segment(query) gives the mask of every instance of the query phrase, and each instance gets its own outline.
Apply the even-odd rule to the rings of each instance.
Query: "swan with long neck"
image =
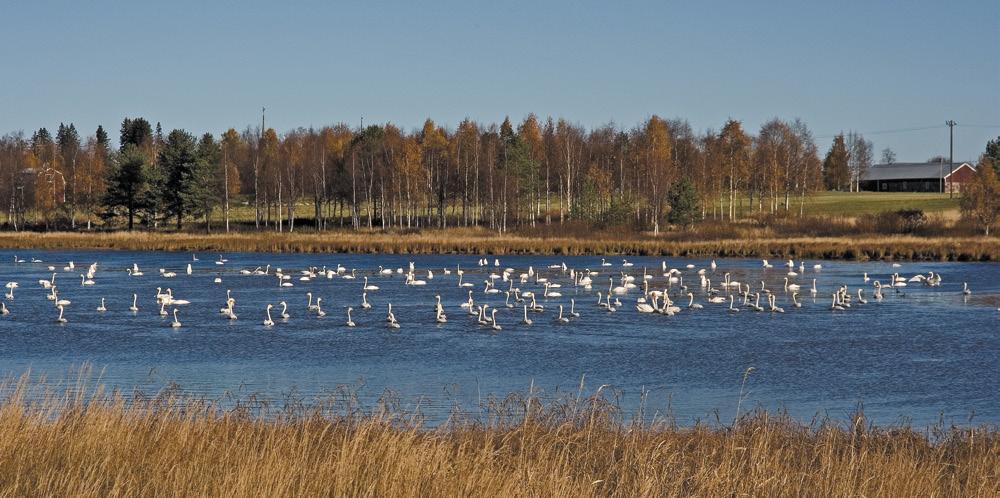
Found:
[[[735,307],[735,300],[734,295],[730,294],[729,297],[729,303],[730,305],[728,311],[731,313],[735,313],[740,312],[740,309]]]
[[[271,310],[274,306],[271,304],[266,305],[266,317],[263,322],[263,326],[270,327],[274,325],[274,322],[271,316]]]
[[[686,306],[690,309],[702,309],[703,305],[696,303],[694,303],[694,296],[692,292],[688,292],[689,302],[688,306]]]
[[[838,301],[838,292],[837,294],[836,292],[832,294],[832,299],[831,310],[838,310],[842,311],[845,309]]]
[[[564,324],[569,322],[569,319],[564,317],[563,314],[563,305],[559,305],[559,312],[558,316],[555,320],[555,322],[560,324]]]

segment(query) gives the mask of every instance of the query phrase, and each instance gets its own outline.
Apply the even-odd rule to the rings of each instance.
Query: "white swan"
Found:
[[[729,301],[730,305],[728,311],[731,313],[735,313],[740,312],[740,309],[734,307],[735,300],[733,295],[731,293],[729,296]]]
[[[561,324],[569,323],[569,319],[563,316],[563,305],[559,305],[559,312],[558,316],[555,320],[556,323]]]
[[[272,319],[271,314],[270,312],[273,306],[272,304],[268,304],[266,308],[266,317],[263,322],[263,326],[268,327],[270,327],[274,325],[274,321]]]
[[[177,328],[181,327],[181,323],[178,319],[178,309],[174,307],[173,312],[173,320],[171,324],[172,329],[173,328]]]
[[[291,317],[287,311],[287,304],[284,300],[279,303],[282,307],[282,310],[279,316],[283,319],[287,320]]]
[[[691,309],[702,309],[704,306],[698,303],[694,303],[694,297],[693,293],[689,292],[688,291],[689,303],[687,307]]]
[[[603,301],[602,294],[601,292],[597,292],[597,303],[598,307],[605,308],[606,308],[610,305]]]
[[[352,307],[348,307],[347,310],[347,320],[345,324],[345,326],[350,327],[355,327],[356,325],[354,321],[352,320],[351,313],[353,309]]]
[[[652,313],[656,310],[653,305],[643,302],[637,302],[635,307],[637,312],[644,313]],[[655,298],[653,298],[654,302],[655,304]]]
[[[56,323],[58,323],[62,324],[67,323],[67,319],[64,318],[64,306],[62,305],[58,305],[57,307],[59,311],[59,314],[56,320]]]
[[[317,296],[316,303],[316,307],[315,312],[316,310],[317,317],[322,317],[326,316],[326,312],[321,309],[321,303],[322,299],[318,297]]]
[[[973,293],[972,292],[968,287],[967,283],[965,282],[963,282],[963,292],[962,290],[963,295],[970,295]]]
[[[842,311],[846,309],[838,303],[838,294],[833,292],[832,297],[832,301],[831,310],[837,310]]]
[[[555,292],[549,291],[551,284],[550,284],[546,282],[545,285],[545,289],[543,293],[543,297],[560,297],[563,295],[559,292]]]
[[[526,325],[530,325],[534,322],[529,318],[527,314],[528,306],[524,304],[523,311],[523,316],[522,323]]]
[[[103,312],[107,311],[105,304],[105,298],[101,297],[101,304],[95,310],[99,312]]]
[[[772,294],[768,297],[769,303],[769,308],[770,312],[775,313],[784,313],[784,309],[776,306],[776,296]]]
[[[497,323],[496,318],[497,309],[493,309],[492,311],[491,324],[491,328],[494,330],[498,331],[502,330],[502,327]]]
[[[784,277],[784,288],[786,292],[791,291],[795,292],[800,290],[800,285],[792,283],[790,285],[788,277]]]
[[[571,299],[571,309],[570,307],[569,315],[575,318],[576,318],[580,317],[580,313],[575,311],[575,299]]]

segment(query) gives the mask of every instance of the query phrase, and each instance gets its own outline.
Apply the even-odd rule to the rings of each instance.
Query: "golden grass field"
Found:
[[[340,413],[302,407],[269,412],[248,404],[234,404],[226,408],[167,392],[153,398],[77,388],[60,390],[28,384],[26,376],[1,388],[4,396],[0,411],[0,496],[225,496],[229,497],[292,496],[442,497],[737,496],[995,497],[1000,490],[1000,434],[995,427],[878,428],[868,424],[860,414],[840,424],[826,420],[803,424],[783,415],[754,411],[733,422],[680,427],[668,421],[640,422],[626,420],[600,391],[590,396],[574,396],[544,405],[532,397],[511,396],[484,422],[457,419],[436,428],[422,427],[417,420],[386,406]]]
[[[110,232],[106,233],[56,232],[41,233],[15,232],[0,232],[0,247],[16,249],[85,249],[247,252],[437,254],[497,254],[601,255],[605,254],[710,257],[788,257],[797,259],[926,260],[1000,261],[1000,238],[979,236],[941,237],[902,235],[815,236],[784,237],[765,231],[734,231],[733,237],[675,239],[637,235],[623,236],[597,234],[593,237],[502,235],[481,229],[431,229],[415,233],[397,233],[373,231],[349,231],[277,233],[272,231],[247,233],[211,234],[156,232]]]

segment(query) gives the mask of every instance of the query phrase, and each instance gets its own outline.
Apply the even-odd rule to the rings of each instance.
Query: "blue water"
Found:
[[[983,263],[905,263],[897,269],[886,263],[823,262],[818,272],[808,260],[804,274],[791,280],[802,284],[802,308],[794,309],[781,286],[787,269],[778,262],[768,270],[757,260],[718,259],[718,270],[706,273],[716,287],[727,271],[737,280],[773,288],[785,313],[726,312],[728,305],[708,304],[689,263],[705,269],[710,260],[668,258],[668,267],[681,269],[703,310],[685,310],[673,317],[636,313],[644,266],[653,275],[652,288],[664,289],[660,258],[628,258],[635,266],[623,269],[620,257],[609,258],[615,266],[602,268],[600,257],[501,257],[500,263],[523,273],[530,266],[561,286],[562,297],[538,300],[547,310],[532,314],[533,326],[520,325],[521,309],[504,308],[504,293],[485,295],[482,281],[498,268],[477,266],[477,256],[422,256],[226,254],[227,264],[217,265],[218,254],[199,254],[191,276],[184,273],[191,253],[62,251],[15,251],[26,263],[14,264],[14,251],[0,251],[0,282],[18,281],[14,300],[5,301],[12,314],[0,319],[0,376],[17,376],[27,371],[53,379],[65,378],[81,365],[90,363],[104,385],[154,392],[173,382],[189,393],[217,398],[228,391],[279,400],[293,394],[309,403],[349,384],[369,404],[391,388],[406,407],[419,406],[431,419],[445,417],[454,402],[473,412],[484,397],[535,388],[545,397],[578,390],[582,378],[587,393],[606,383],[628,413],[636,408],[644,391],[646,413],[669,413],[681,424],[718,417],[725,421],[735,413],[744,371],[752,366],[742,406],[785,410],[806,421],[819,414],[843,419],[862,403],[867,416],[881,424],[909,420],[916,424],[1000,422],[1000,265]],[[894,271],[908,277],[931,270],[944,276],[939,288],[910,283],[900,295],[888,289],[882,303],[856,304],[846,311],[830,311],[830,295],[839,285],[864,286],[869,300],[873,290],[861,280],[863,271],[885,283]],[[443,275],[442,267],[466,269],[465,282],[473,282],[476,302],[499,306],[500,332],[481,327],[460,306],[468,291],[457,286],[457,274]],[[607,277],[624,270],[637,277],[640,287],[623,296],[619,312],[607,313],[596,306],[596,292],[607,290]],[[155,302],[156,287],[172,288],[175,298],[192,301],[178,308],[182,327],[174,330]],[[357,280],[319,278],[300,283],[299,269],[336,266],[357,269]],[[66,324],[55,323],[58,312],[37,281],[52,277],[46,266],[54,265],[60,298],[72,301],[65,309]],[[430,268],[435,276],[422,287],[404,286],[402,275],[378,276],[378,267],[403,268],[413,261],[422,280]],[[593,290],[574,287],[565,273],[545,267],[564,262],[571,268],[599,271]],[[265,305],[286,300],[292,317],[272,327],[262,327]],[[562,326],[552,324],[558,304],[568,306],[572,296],[582,317]],[[363,275],[381,288],[368,294],[373,310],[359,309]],[[219,313],[228,289],[232,289],[238,321],[225,320]],[[324,319],[306,311],[306,291],[323,298]],[[443,326],[434,322],[434,294],[440,294],[449,320]],[[80,286],[80,276],[93,261],[99,263],[94,286]],[[279,266],[292,276],[293,288],[280,288],[273,272]],[[388,301],[402,327],[389,330],[384,320]],[[239,270],[271,265],[271,276],[240,275]],[[347,305],[353,306],[357,328],[343,327]],[[124,270],[136,262],[146,275],[132,278]],[[139,294],[139,313],[128,312],[133,292]],[[819,295],[812,300],[807,289],[816,277]],[[519,288],[542,293],[541,285],[516,283]],[[159,268],[179,273],[174,279],[158,275]],[[967,281],[974,295],[963,296],[961,283]],[[103,296],[108,312],[94,311]],[[62,270],[72,259],[77,269]],[[688,298],[674,297],[684,307]]]

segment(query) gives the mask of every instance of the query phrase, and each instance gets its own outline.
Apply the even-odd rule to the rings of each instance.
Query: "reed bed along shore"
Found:
[[[1000,432],[994,427],[879,428],[866,423],[861,413],[841,423],[821,419],[805,425],[786,416],[754,411],[733,422],[680,427],[666,420],[642,422],[622,417],[614,402],[600,392],[542,403],[529,396],[514,395],[498,401],[481,421],[457,418],[435,428],[421,426],[419,418],[382,403],[370,410],[295,406],[272,409],[253,402],[219,404],[191,399],[170,390],[152,398],[96,389],[86,395],[77,389],[42,394],[23,380],[5,387],[0,413],[0,496],[304,496],[437,497],[738,496],[995,497],[1000,489]]]
[[[372,231],[358,232],[350,231],[282,233],[270,232],[211,234],[155,232],[103,232],[93,233],[71,232],[0,232],[0,247],[15,249],[88,249],[245,252],[427,254],[552,255],[640,255],[686,257],[741,257],[869,260],[1000,261],[1000,238],[965,236],[864,235],[850,236],[784,236],[740,234],[702,238],[693,237],[678,239],[642,235],[598,234],[591,236],[546,236],[499,234],[477,229],[449,229],[402,233]]]

